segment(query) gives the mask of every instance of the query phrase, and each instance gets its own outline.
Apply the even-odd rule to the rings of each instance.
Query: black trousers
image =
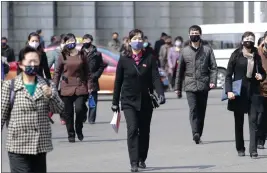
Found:
[[[63,120],[64,120],[64,117],[62,113],[60,114],[58,115],[60,115],[60,119]],[[61,92],[61,90],[59,90],[58,93],[61,99],[62,99]]]
[[[86,103],[88,95],[77,96],[75,95],[73,96],[62,96],[62,101],[63,101],[65,105],[63,115],[65,116],[63,116],[66,122],[66,126],[69,138],[71,137],[75,137],[75,130],[76,128],[76,133],[79,134],[83,133],[82,132],[84,116],[85,118],[87,111]],[[75,108],[76,117],[75,124],[75,129],[74,128],[74,106]]]
[[[89,108],[88,115],[88,121],[92,123],[93,122],[94,123],[96,119],[97,108],[98,96],[98,92],[97,91],[93,91],[91,94],[93,96],[96,106],[95,108]]]
[[[264,145],[265,143],[265,142],[267,135],[267,97],[265,97],[263,103],[264,101],[263,105],[264,103],[264,112],[259,114],[258,121],[259,128],[258,131],[258,144],[260,145]]]
[[[8,153],[11,173],[45,173],[47,172],[46,165],[46,153],[42,153],[35,155],[21,154],[17,154],[9,152]]]
[[[249,147],[249,151],[250,153],[257,152],[257,146],[258,136],[257,138],[258,130],[258,120],[260,113],[258,113],[254,106],[251,106],[251,108],[248,115],[249,126],[250,142]],[[243,130],[244,122],[244,113],[242,112],[236,112],[235,110],[234,114],[235,122],[235,137],[236,147],[237,151],[245,151],[244,140]]]
[[[199,133],[200,136],[202,136],[204,125],[205,116],[207,104],[208,96],[208,91],[202,91],[200,92],[186,92],[188,102],[190,111],[190,115],[189,115],[192,132],[193,135],[197,133]]]
[[[150,132],[150,127],[153,109],[148,110],[144,109],[141,109],[141,111],[137,111],[133,108],[127,108],[129,109],[124,109],[124,113],[127,125],[127,137],[128,149],[130,160],[130,164],[138,163],[140,161],[145,161],[147,158],[149,146]]]

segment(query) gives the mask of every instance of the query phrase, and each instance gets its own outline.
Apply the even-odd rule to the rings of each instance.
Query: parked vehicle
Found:
[[[234,24],[220,24],[200,25],[200,26],[202,30],[202,36],[203,40],[205,40],[209,42],[209,43],[212,47],[213,48],[218,68],[217,83],[217,88],[222,88],[224,85],[225,81],[226,71],[229,59],[232,53],[238,46],[241,42],[240,38],[241,38],[243,34],[247,31],[251,31],[251,32],[255,33],[256,39],[257,40],[262,36],[263,36],[265,31],[267,27],[267,23],[246,23],[248,24],[241,23],[238,23]]]

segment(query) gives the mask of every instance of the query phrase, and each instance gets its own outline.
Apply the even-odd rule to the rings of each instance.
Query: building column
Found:
[[[1,2],[1,16],[2,26],[1,30],[2,34],[2,37],[7,37],[9,40],[8,25],[8,3],[11,3],[9,2]]]

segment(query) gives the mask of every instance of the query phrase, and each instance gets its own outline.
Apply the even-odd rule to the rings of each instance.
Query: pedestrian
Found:
[[[112,111],[116,112],[120,111],[119,103],[120,101],[120,92],[121,94],[121,107],[124,112],[127,125],[127,141],[130,160],[131,168],[132,172],[138,172],[138,165],[141,169],[146,167],[145,162],[148,154],[150,130],[150,124],[153,110],[151,96],[150,98],[149,90],[154,87],[158,94],[161,105],[165,103],[165,98],[159,75],[158,69],[156,65],[156,61],[151,53],[142,51],[143,45],[143,31],[136,29],[129,32],[130,45],[128,51],[121,55],[117,66],[114,90],[112,106]]]
[[[265,141],[267,137],[267,79],[265,79],[261,84],[261,93],[264,98],[263,99],[263,105],[264,109],[263,114],[262,112],[259,117],[259,121],[258,138],[259,136],[258,143],[258,149],[264,149]],[[262,65],[266,73],[267,73],[267,30],[265,33],[262,41],[258,48],[258,52],[261,57]]]
[[[39,35],[40,39],[40,45],[43,50],[45,48],[45,44],[44,37],[42,29],[39,29],[35,32]]]
[[[149,41],[147,36],[144,36],[143,47],[144,51],[147,51],[153,55],[156,60],[157,66],[159,66],[159,59],[156,52],[155,51],[152,47],[150,42]]]
[[[162,32],[160,39],[155,42],[154,49],[158,57],[159,57],[159,54],[161,46],[165,44],[165,40],[168,35],[166,33]]]
[[[245,32],[242,36],[242,43],[232,54],[229,60],[226,74],[225,85],[225,91],[228,96],[228,110],[234,112],[235,126],[235,136],[236,148],[239,156],[245,156],[245,150],[243,132],[244,118],[244,114],[248,113],[249,121],[250,142],[249,147],[249,152],[251,157],[254,158],[258,157],[257,150],[257,145],[258,117],[259,113],[263,112],[263,108],[261,102],[262,100],[260,96],[260,83],[265,79],[266,75],[264,70],[262,67],[262,63],[261,58],[258,53],[256,47],[254,47],[255,43],[255,37],[254,33],[250,32]],[[233,93],[232,82],[237,80],[242,80],[241,95],[237,96]],[[234,76],[234,78],[231,77]]]
[[[129,45],[129,41],[128,37],[124,37],[123,40],[123,44],[121,45],[120,52],[121,53],[125,50],[127,50]]]
[[[40,76],[38,76],[38,69],[41,59],[37,50],[31,47],[26,47],[21,50],[18,63],[19,67],[22,71],[16,78],[12,80],[4,81],[2,88],[1,111],[2,117],[1,122],[1,129],[3,129],[4,124],[7,123],[7,138],[6,145],[9,158],[11,173],[24,173],[28,172],[39,173],[43,173],[47,172],[46,167],[46,157],[47,153],[53,150],[52,142],[52,138],[50,122],[48,116],[48,112],[59,113],[63,110],[64,105],[59,96],[54,84],[45,80]]]
[[[2,37],[1,40],[1,52],[2,56],[6,57],[7,58],[7,62],[13,62],[17,59],[15,59],[14,50],[8,45],[8,41],[6,37]]]
[[[264,42],[264,37],[260,37],[258,40],[257,47],[260,48],[260,45],[261,47]]]
[[[38,34],[34,32],[29,34],[28,39],[26,46],[29,46],[35,48],[39,53],[41,57],[40,67],[39,65],[38,70],[38,75],[42,77],[44,77],[44,73],[46,79],[51,79],[51,75],[50,70],[48,66],[47,58],[46,54],[43,50],[40,45],[40,38]],[[18,68],[18,74],[22,71],[20,70],[22,69]],[[20,52],[19,55],[20,57]]]
[[[177,71],[178,63],[182,46],[183,42],[183,38],[181,36],[177,36],[174,41],[175,41],[174,46],[170,48],[170,50],[168,54],[168,73],[170,74],[169,77],[170,84],[169,88],[170,87],[172,91],[172,87],[173,88],[175,84],[176,72]]]
[[[115,31],[112,35],[112,39],[113,40],[109,41],[108,46],[111,50],[116,52],[120,52],[121,44],[118,38],[119,36],[120,35],[116,32]]]
[[[201,139],[203,131],[208,97],[208,93],[211,89],[215,87],[216,80],[217,74],[217,66],[213,51],[209,45],[205,44],[201,38],[202,30],[198,25],[194,25],[189,28],[189,36],[190,40],[189,44],[182,49],[177,72],[176,79],[176,85],[175,87],[178,98],[182,98],[182,85],[184,80],[184,89],[186,93],[188,103],[190,112],[190,122],[192,130],[193,138],[196,144],[201,143]]]
[[[83,37],[83,45],[81,50],[83,51],[88,63],[89,71],[92,77],[92,86],[91,90],[92,90],[90,94],[93,98],[95,102],[95,107],[93,108],[89,108],[88,115],[88,120],[89,124],[95,124],[97,110],[98,94],[99,89],[100,91],[99,83],[99,79],[101,76],[104,70],[107,66],[108,65],[103,62],[102,54],[101,53],[97,51],[97,49],[95,45],[93,45],[93,36],[89,34],[85,34]],[[84,123],[86,120],[85,118]]]
[[[88,69],[89,69],[87,61],[85,56],[82,51],[76,50],[76,38],[74,34],[70,33],[64,37],[64,43],[65,45],[63,49],[62,54],[58,59],[58,63],[55,72],[54,80],[57,87],[58,87],[60,82],[60,91],[61,97],[65,105],[63,116],[66,122],[66,126],[68,135],[68,139],[70,143],[75,143],[75,130],[79,140],[82,141],[84,137],[82,132],[83,126],[83,120],[86,115],[87,111],[86,102],[88,98],[88,93],[91,93],[91,82],[92,84],[91,76]],[[75,129],[74,126],[74,109],[76,114]]]

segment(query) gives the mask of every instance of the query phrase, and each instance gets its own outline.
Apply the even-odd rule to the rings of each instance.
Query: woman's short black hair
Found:
[[[89,40],[93,41],[93,36],[89,34],[85,34],[82,39],[84,40],[85,39],[91,39]]]
[[[144,34],[143,31],[142,31],[138,29],[134,29],[130,31],[129,34],[129,38],[130,40],[135,36],[138,34],[141,34],[142,40],[144,38]]]
[[[70,33],[69,33],[65,35],[64,39],[64,43],[68,40],[72,38],[74,38],[76,43],[76,38],[74,34]]]
[[[175,39],[175,41],[180,40],[183,44],[183,38],[181,36],[177,36]]]
[[[38,37],[39,42],[40,41],[40,37],[38,33],[34,32],[33,32],[29,34],[28,37],[28,41],[30,41],[31,37]]]
[[[257,46],[260,46],[263,41],[264,41],[264,37],[260,37],[258,40]]]
[[[245,32],[242,36],[242,40],[241,40],[242,42],[244,38],[249,36],[253,36],[255,39],[255,34],[252,32],[249,31]]]

